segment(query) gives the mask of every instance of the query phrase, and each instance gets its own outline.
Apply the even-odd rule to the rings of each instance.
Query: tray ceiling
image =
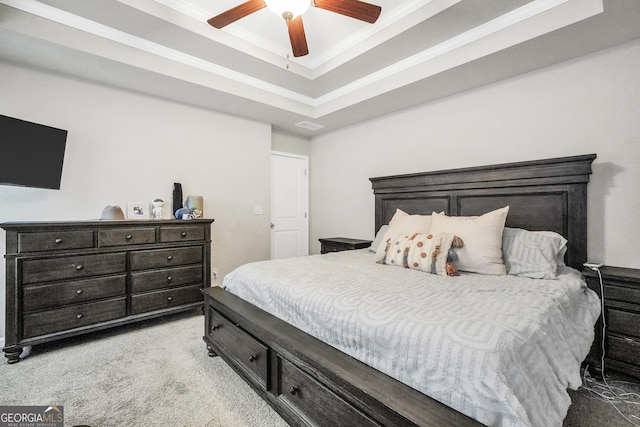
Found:
[[[382,7],[382,15],[374,25],[312,7],[303,16],[310,55],[293,59],[284,20],[265,8],[221,29],[212,28],[205,20],[243,2],[239,0],[0,0],[0,60],[37,67],[273,124],[275,129],[310,137],[443,97],[640,37],[640,2],[633,0],[369,0]]]

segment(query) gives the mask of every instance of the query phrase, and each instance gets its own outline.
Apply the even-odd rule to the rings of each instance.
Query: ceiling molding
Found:
[[[332,29],[320,34],[318,47],[306,59],[314,68],[282,54],[275,54],[250,39],[258,33],[284,51],[289,42],[271,29],[274,22],[280,22],[275,14],[253,14],[237,26],[254,34],[243,39],[210,27],[202,17],[212,12],[191,7],[207,8],[211,0],[185,0],[183,12],[167,6],[180,4],[173,0],[102,0],[90,3],[73,0],[0,0],[0,61],[45,70],[271,124],[272,128],[310,137],[492,83],[640,38],[640,3],[636,0],[491,0],[473,1],[451,0],[378,0],[384,9],[378,25],[370,26],[323,11],[309,19],[310,31],[317,31],[317,25]],[[237,0],[216,0],[217,11],[235,4]],[[313,123],[324,127],[315,131],[294,124]],[[360,40],[361,29],[366,27],[368,36]],[[325,57],[323,51],[334,51],[334,57]],[[345,40],[358,40],[349,48]]]
[[[230,69],[202,59],[87,19],[34,0],[1,0],[7,5],[75,29],[163,58],[212,74],[293,102],[277,104],[282,108],[289,108],[296,113],[301,103],[311,110],[310,117],[315,119],[379,95],[400,86],[425,78],[541,35],[545,33],[601,12],[602,8],[601,0],[536,0],[425,50],[367,75],[320,96],[314,98]],[[550,20],[548,16],[542,18],[553,23],[552,25],[530,25],[528,30],[521,30],[530,21],[558,11]],[[424,2],[410,2],[407,7],[398,12],[398,16],[403,14]],[[222,82],[214,89],[226,91],[226,85]],[[249,99],[262,100],[264,95],[253,98],[249,90]],[[172,4],[174,0],[154,0]],[[509,37],[500,35],[506,31],[511,33]],[[193,12],[193,8],[185,6],[188,10]]]

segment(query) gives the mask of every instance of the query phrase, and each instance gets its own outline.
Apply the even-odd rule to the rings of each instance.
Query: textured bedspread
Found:
[[[443,277],[418,271],[374,264],[374,254],[366,249],[298,258],[253,263],[242,266],[226,276],[223,286],[231,292],[340,350],[461,412],[487,425],[504,426],[561,426],[570,402],[566,388],[576,389],[581,383],[579,368],[594,338],[593,327],[600,311],[599,300],[595,293],[587,289],[578,272],[565,267],[557,280],[528,279],[511,276],[491,276],[466,273],[458,277]]]

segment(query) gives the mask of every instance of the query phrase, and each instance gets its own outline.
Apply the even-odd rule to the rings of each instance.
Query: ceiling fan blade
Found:
[[[357,0],[315,0],[311,3],[319,8],[347,16],[370,23],[376,22],[381,12],[382,8],[379,6]]]
[[[287,21],[289,35],[293,53],[294,57],[298,57],[307,55],[309,53],[303,24],[301,15],[293,19]]]
[[[240,19],[266,7],[266,3],[262,0],[250,0],[209,19],[207,22],[214,27],[220,29]]]

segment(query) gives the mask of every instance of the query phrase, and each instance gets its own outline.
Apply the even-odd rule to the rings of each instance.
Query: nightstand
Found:
[[[320,238],[319,240],[321,243],[321,253],[324,254],[331,252],[337,252],[365,248],[369,247],[373,240],[365,240],[348,238],[338,237],[333,237],[331,238]]]
[[[606,322],[606,327],[604,332],[605,346],[605,374],[610,370],[640,378],[640,269],[634,269],[604,266],[599,269],[602,275],[604,292],[604,318]],[[587,361],[597,368],[601,369],[602,317],[596,326],[596,337]],[[601,290],[599,277],[597,272],[586,268],[583,273],[589,287],[600,296]]]

